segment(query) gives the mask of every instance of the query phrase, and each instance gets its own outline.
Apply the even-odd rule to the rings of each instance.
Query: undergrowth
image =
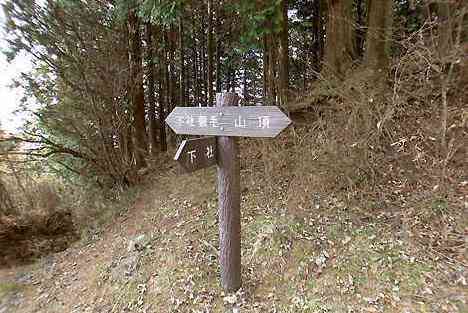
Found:
[[[466,295],[460,290],[460,283],[446,280],[447,275],[461,274],[445,260],[434,258],[409,230],[405,230],[391,218],[399,212],[392,210],[388,215],[373,202],[354,203],[341,191],[321,195],[298,217],[289,213],[287,194],[292,191],[280,184],[267,186],[267,182],[278,178],[263,177],[263,173],[251,171],[246,167],[242,172],[244,190],[242,196],[242,266],[243,287],[235,294],[225,294],[219,286],[217,203],[215,189],[205,187],[214,185],[215,172],[210,170],[182,177],[176,182],[172,176],[159,181],[167,193],[158,197],[159,210],[150,203],[142,214],[151,222],[142,223],[137,233],[144,233],[152,239],[144,250],[138,253],[118,252],[113,259],[127,260],[136,257],[138,266],[134,273],[127,276],[119,274],[121,268],[113,262],[96,265],[95,287],[111,295],[110,312],[132,311],[185,312],[223,312],[227,309],[256,312],[463,312]],[[452,258],[456,254],[446,254]]]
[[[129,189],[124,192],[106,191],[91,185],[73,185],[65,183],[56,177],[48,176],[37,177],[25,171],[20,173],[10,171],[10,175],[1,180],[2,190],[7,197],[1,200],[8,200],[0,213],[0,253],[1,267],[32,262],[38,257],[64,250],[72,243],[81,238],[85,242],[96,239],[96,235],[102,231],[102,227],[110,222],[119,214],[127,209],[133,202],[136,196],[136,189]]]

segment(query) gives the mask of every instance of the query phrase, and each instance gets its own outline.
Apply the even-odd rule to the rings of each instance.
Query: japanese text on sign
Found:
[[[176,134],[215,136],[267,137],[275,137],[292,122],[278,107],[272,106],[248,106],[246,107],[176,107],[166,119],[167,124],[173,129]]]
[[[213,145],[209,145],[203,148],[205,148],[205,151],[199,151],[195,149],[193,150],[187,151],[187,156],[191,163],[193,164],[197,159],[199,155],[198,153],[200,152],[200,153],[205,155],[207,159],[211,159],[214,158],[214,149]]]
[[[231,126],[235,128],[248,128],[270,129],[270,116],[260,116],[255,120],[251,119],[249,120],[241,115],[239,115],[234,119],[232,124],[230,125],[228,123],[224,122],[222,126],[217,115],[212,115],[208,116],[202,115],[197,116],[189,115],[183,116],[177,116],[177,126],[195,127],[206,128],[216,128],[220,127],[225,126]]]

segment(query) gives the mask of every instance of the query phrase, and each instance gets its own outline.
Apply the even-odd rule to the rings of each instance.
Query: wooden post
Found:
[[[238,290],[241,285],[241,235],[240,212],[240,179],[239,150],[237,140],[235,137],[217,136],[218,166],[219,228],[221,279],[221,284],[225,291],[230,292]],[[238,103],[239,99],[238,95],[234,93],[217,93],[216,102],[217,107],[234,106]]]
[[[190,172],[213,165],[216,161],[212,158],[216,155],[218,171],[219,222],[221,282],[222,286],[226,292],[232,292],[238,290],[241,285],[241,235],[240,212],[240,178],[239,149],[236,137],[275,137],[291,123],[290,119],[275,106],[258,106],[236,107],[240,97],[234,93],[218,93],[216,99],[217,107],[176,107],[166,119],[166,122],[176,134],[216,136],[216,149],[213,149],[214,143],[212,138],[201,138],[184,141],[178,149],[175,158],[184,168],[186,172]]]

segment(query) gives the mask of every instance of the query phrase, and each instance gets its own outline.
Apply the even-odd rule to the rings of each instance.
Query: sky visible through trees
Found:
[[[27,54],[23,54],[12,62],[8,63],[5,56],[1,53],[0,54],[0,124],[3,129],[10,132],[16,132],[22,124],[22,120],[26,117],[14,113],[23,94],[21,88],[17,88],[13,89],[9,87],[12,83],[12,79],[16,78],[20,72],[31,70],[30,58]],[[5,19],[3,10],[0,10],[0,50],[6,49],[6,43],[4,40],[4,27]],[[0,0],[1,5],[5,0]]]

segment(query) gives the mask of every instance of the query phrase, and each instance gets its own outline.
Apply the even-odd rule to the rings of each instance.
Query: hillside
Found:
[[[82,233],[82,238],[65,251],[44,256],[32,264],[0,270],[0,312],[226,312],[226,308],[238,312],[467,312],[467,259],[466,242],[467,230],[466,168],[456,163],[450,163],[451,178],[442,198],[428,168],[410,167],[402,162],[404,154],[411,159],[411,145],[418,145],[415,141],[409,141],[406,150],[394,150],[394,156],[386,152],[378,162],[390,167],[373,168],[380,175],[373,177],[360,173],[356,162],[364,162],[350,154],[348,160],[338,159],[331,161],[331,151],[325,146],[317,144],[326,134],[319,127],[322,118],[314,119],[310,113],[306,121],[315,125],[315,130],[295,125],[275,140],[241,140],[242,212],[242,288],[235,294],[224,295],[219,283],[216,175],[214,168],[187,175],[179,175],[171,162],[165,163],[166,175],[148,174],[144,187],[137,189],[134,203],[123,209],[107,207],[101,215],[100,227]],[[303,152],[308,145],[316,147],[310,155]],[[332,137],[327,137],[328,148],[333,142]]]

